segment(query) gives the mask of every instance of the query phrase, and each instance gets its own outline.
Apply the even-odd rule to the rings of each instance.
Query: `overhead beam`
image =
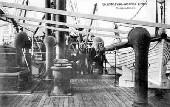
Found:
[[[7,14],[4,14],[0,16],[11,18],[22,20],[33,21],[33,22],[46,23],[53,24],[62,25],[70,27],[79,28],[91,29],[101,31],[114,32],[124,34],[128,34],[128,31],[123,31],[115,29],[103,28],[90,26],[80,25],[74,24],[70,24],[62,22],[58,22],[49,20],[43,20],[32,18],[24,17],[20,16],[16,16]]]
[[[127,37],[120,37],[112,35],[99,33],[90,32],[82,31],[73,30],[64,28],[58,28],[46,26],[40,25],[36,25],[25,23],[18,23],[19,25],[26,26],[38,27],[47,29],[51,29],[59,31],[73,32],[77,33],[88,34],[99,36],[108,37],[119,38],[123,39],[127,39]]]
[[[14,8],[21,9],[29,10],[30,11],[34,11],[46,13],[57,14],[70,16],[75,17],[85,18],[88,19],[99,20],[111,22],[121,23],[134,25],[138,25],[152,27],[157,27],[161,28],[170,29],[170,25],[166,24],[158,23],[154,23],[145,21],[129,20],[118,18],[108,17],[95,15],[87,14],[82,14],[74,12],[68,11],[59,10],[46,8],[41,8],[33,6],[28,6],[16,4],[14,3],[0,2],[0,5],[4,7]]]

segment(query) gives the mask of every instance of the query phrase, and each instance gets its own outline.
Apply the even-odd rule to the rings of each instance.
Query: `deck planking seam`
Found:
[[[101,103],[97,98],[96,94],[99,94],[96,92],[96,88],[92,89],[95,91],[90,94],[92,99],[93,99],[93,101],[95,105],[95,107],[100,107],[101,105]],[[92,82],[91,81],[91,83],[92,83]],[[96,99],[98,100],[95,100]]]
[[[93,82],[90,82],[94,84],[94,85],[98,84],[97,89],[98,90],[100,90],[101,87],[104,89],[102,89],[103,92],[94,93],[94,96],[98,97],[95,95],[98,95],[98,93],[102,94],[100,95],[103,96],[106,102],[107,103],[104,103],[106,107],[109,105],[112,105],[112,103],[110,103],[110,99],[107,95],[106,97],[107,92],[105,92],[105,89],[103,87],[104,86],[102,86],[99,84],[97,83],[100,82],[96,79],[97,80],[93,80]],[[94,92],[96,92],[96,88],[95,87]],[[97,107],[98,107],[98,106],[97,105]]]
[[[111,94],[114,99],[123,107],[126,107],[126,103],[125,105],[124,103],[120,97],[119,97],[114,93],[115,89],[113,91],[112,87],[111,89],[107,89],[106,87],[106,91]],[[99,80],[100,82],[98,83],[102,84],[102,82],[103,81]]]
[[[54,107],[59,107],[59,103],[60,99],[59,97],[54,97],[52,98],[53,104]]]
[[[133,100],[130,98],[129,97],[127,94],[128,93],[126,93],[122,90],[120,89],[122,88],[116,87],[116,91],[117,90],[120,95],[120,96],[125,103],[126,105],[131,106],[133,104]],[[105,81],[105,85],[106,84],[110,84],[110,81],[107,81],[107,83]],[[115,88],[115,87],[111,85],[112,88]]]
[[[107,105],[105,106],[107,106],[111,107],[109,106],[113,107],[114,104],[114,107],[118,107],[118,105],[115,105],[117,104],[112,101],[113,100],[112,97],[111,98],[109,94],[106,90],[106,86],[105,88],[104,86],[103,91],[101,94],[105,97]],[[97,81],[94,81],[94,83],[98,84],[99,81],[95,80]],[[98,88],[102,87],[103,85],[102,86],[100,85],[99,84]]]
[[[32,105],[32,103],[35,103],[33,101],[37,98],[39,94],[37,93],[33,93],[33,97],[29,100],[28,107]]]
[[[17,101],[16,99],[15,103],[12,104],[11,107],[17,107],[17,105],[24,97],[21,95],[20,94],[18,99],[17,97]]]
[[[69,97],[65,97],[64,103],[64,107],[69,107]]]
[[[31,102],[31,107],[37,107],[37,106],[39,103],[43,95],[43,93],[36,93],[37,95],[37,97],[33,98]]]
[[[106,106],[110,106],[108,107],[113,106],[113,102],[112,104],[111,100],[107,94],[107,91],[106,93],[104,88],[103,87],[103,92],[101,93],[104,97],[107,104]],[[96,80],[90,83],[93,83],[93,85],[97,84],[99,82]],[[99,85],[98,88],[102,87],[103,86]],[[95,90],[95,89],[94,88],[94,90]]]
[[[77,99],[77,101],[76,105],[79,105],[75,107],[84,107],[84,105],[85,105],[81,95],[81,92],[75,94],[76,97],[73,97]],[[79,84],[80,80],[80,78],[78,82],[78,80],[77,78],[75,81],[76,84],[77,82],[79,87],[76,88],[79,90],[81,89],[80,82]]]
[[[81,92],[80,91],[80,95],[83,103],[82,103],[80,107],[89,107],[85,105],[87,104],[86,103],[83,97],[83,93]],[[83,79],[79,79],[80,81],[81,84],[83,81]],[[82,86],[83,86],[83,85],[82,84]],[[80,87],[80,89],[81,89],[81,88]],[[83,104],[83,105],[82,106],[82,104]]]
[[[50,106],[54,106],[53,103],[53,97],[50,97],[50,98],[49,104],[46,104]],[[55,98],[55,97],[54,96],[54,98]]]
[[[131,95],[125,88],[121,87],[119,87],[121,90],[122,91],[126,94],[128,99],[130,99],[134,100],[134,96]]]
[[[73,93],[74,95],[73,100],[73,104],[74,106],[72,107],[79,107],[79,102],[77,97],[77,93],[75,93],[76,87],[75,89],[74,85],[72,89],[74,89],[71,91],[75,92]],[[76,79],[72,79],[72,82],[75,86],[76,84]]]
[[[95,87],[94,93],[95,92],[94,96],[95,96],[97,100],[100,105],[100,107],[107,107],[107,104],[104,102],[106,101],[104,96],[103,98],[103,93],[102,93],[100,88],[99,85],[96,89]],[[94,81],[96,81],[98,79],[92,79],[92,82],[90,83],[94,83]],[[93,84],[95,85],[97,84]],[[98,82],[99,81],[97,81],[97,82]],[[103,90],[102,89],[102,91],[103,91]]]
[[[27,101],[29,96],[25,96],[17,105],[17,107],[24,107],[23,104]]]
[[[109,92],[106,90],[108,90],[112,87],[111,86],[104,83],[105,88],[105,92],[109,93],[107,94],[111,99],[113,104],[115,104],[115,107],[122,107],[120,104],[115,101],[115,97],[114,99]],[[101,79],[100,83],[102,81]],[[103,84],[102,82],[101,84]]]
[[[11,101],[11,103],[8,103],[10,104],[6,107],[10,107],[14,104],[13,103],[15,103],[15,102],[19,97],[21,95],[15,95],[14,99]]]
[[[135,96],[134,92],[134,88],[124,87],[128,93],[132,96]]]
[[[127,96],[127,94],[122,92],[121,89],[120,91],[118,87],[116,87],[116,91],[118,91],[114,94],[118,96],[118,98],[119,98],[123,101],[126,106],[131,107],[133,103],[133,100],[132,99],[128,99]],[[112,85],[112,87],[113,87],[113,86]]]
[[[115,94],[114,97],[113,96],[110,92],[110,90],[108,89],[109,88],[104,85],[105,86],[105,90],[108,94],[108,96],[112,99],[113,99],[112,102],[113,103],[117,106],[114,107],[122,107],[123,105],[118,101],[116,100],[119,100],[115,98]],[[99,82],[102,86],[104,84],[102,84]],[[108,92],[108,90],[109,90],[109,91]],[[115,101],[115,102],[114,103],[114,101]]]
[[[40,92],[41,96],[39,96],[38,101],[35,106],[37,107],[39,104],[43,96],[47,94],[46,93],[44,94],[45,93],[41,93]]]
[[[15,95],[15,97],[7,107],[12,107],[12,106],[15,102],[20,96],[21,95]]]
[[[59,107],[64,107],[64,99],[66,98],[62,97],[59,97]]]
[[[97,94],[95,90],[97,89],[95,87],[97,86],[91,81],[93,80],[89,80],[88,82],[91,88],[90,90],[91,90],[89,94],[89,98],[90,96],[91,98],[92,103],[93,101],[94,107],[98,107],[99,106],[98,102],[95,101],[96,95]]]
[[[58,97],[47,97],[47,93],[43,93],[37,94],[39,93],[34,93],[28,96],[26,95],[15,95],[10,98],[11,99],[9,104],[0,105],[1,106],[7,105],[9,107],[15,106],[18,107],[31,106],[36,107],[36,106],[41,107],[41,106],[50,107],[60,107],[101,107],[129,107],[133,106],[131,105],[134,99],[134,92],[133,88],[119,87],[114,87],[113,80],[107,79],[89,79],[91,78],[87,76],[87,78],[72,79],[71,82],[72,83],[74,84],[73,89],[77,90],[79,92],[75,92],[74,96],[72,97],[66,97],[62,98]],[[151,94],[154,94],[149,91],[148,92],[148,101],[155,107],[169,107],[170,105],[168,96],[167,95],[166,99],[159,99],[153,95]],[[119,94],[114,94],[117,93]]]
[[[91,94],[91,98],[95,98],[96,100],[92,103],[94,103],[95,107],[101,106],[102,104],[98,96],[97,97],[97,93],[99,96],[98,90],[97,92],[97,88],[95,88],[95,92],[94,90],[90,90],[92,91],[91,92],[90,94]],[[92,84],[90,83],[93,83],[89,80],[91,79],[87,79],[85,80],[88,81],[89,88]],[[92,94],[93,93],[95,93],[96,94]],[[87,86],[87,85],[86,84],[86,86]],[[92,92],[93,91],[94,91],[94,92]],[[92,97],[92,95],[93,95],[93,96]]]
[[[86,79],[85,83],[83,84],[88,87],[87,88],[85,91],[87,91],[87,94],[86,92],[82,94],[82,97],[86,99],[83,100],[86,100],[84,101],[88,103],[86,104],[87,106],[88,107],[97,107],[94,105],[96,105],[93,100],[91,94],[93,90],[91,90],[90,83],[89,79]]]
[[[24,107],[28,106],[31,102],[31,100],[34,96],[34,93],[30,95],[29,96],[28,98],[23,104]]]
[[[68,107],[75,107],[74,102],[74,95],[73,97],[69,97],[68,100]]]
[[[0,106],[5,106],[6,107],[10,105],[13,100],[14,98],[15,100],[16,95],[8,95],[10,96],[2,94],[1,96],[0,94]],[[5,96],[7,99],[4,99]]]
[[[42,107],[47,97],[47,95],[48,94],[44,93],[38,105],[36,106],[38,107]]]
[[[123,91],[118,88],[116,89],[118,89],[118,93],[122,94],[120,95],[122,99],[125,103],[126,105],[131,106],[133,105],[133,99],[128,98],[127,94],[123,92]]]
[[[47,95],[46,97],[47,97],[43,105],[44,107],[44,105],[48,105],[50,101],[50,96]]]

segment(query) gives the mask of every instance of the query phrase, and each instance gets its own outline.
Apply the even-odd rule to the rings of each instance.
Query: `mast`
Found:
[[[158,1],[156,0],[156,23],[158,23]],[[159,35],[158,34],[158,29],[160,28],[156,27],[155,28],[155,36]]]
[[[164,0],[164,24],[165,22],[165,10],[166,12],[165,8],[166,2]]]
[[[51,0],[45,0],[45,8],[50,8],[51,6]],[[51,14],[49,13],[45,13],[45,19],[47,20],[51,20]],[[51,35],[51,30],[50,29],[46,29],[46,35],[44,36],[48,36]],[[51,25],[47,23],[46,26],[50,26]]]
[[[65,32],[63,31],[56,31],[55,35],[56,37],[57,42],[56,47],[56,59],[61,59],[65,58]],[[56,0],[56,9],[59,10],[66,10],[66,0]],[[56,21],[61,22],[66,22],[66,16],[62,15],[56,15]],[[62,25],[59,25],[55,27],[61,28],[65,28],[66,27]]]

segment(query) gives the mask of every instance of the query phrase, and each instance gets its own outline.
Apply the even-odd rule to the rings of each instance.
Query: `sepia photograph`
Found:
[[[0,107],[170,107],[170,0],[0,0]]]

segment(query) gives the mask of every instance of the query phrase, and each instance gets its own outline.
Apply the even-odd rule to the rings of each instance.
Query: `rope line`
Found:
[[[147,2],[147,0],[145,2],[140,8],[137,12],[130,20],[134,19],[139,13],[144,6]]]

